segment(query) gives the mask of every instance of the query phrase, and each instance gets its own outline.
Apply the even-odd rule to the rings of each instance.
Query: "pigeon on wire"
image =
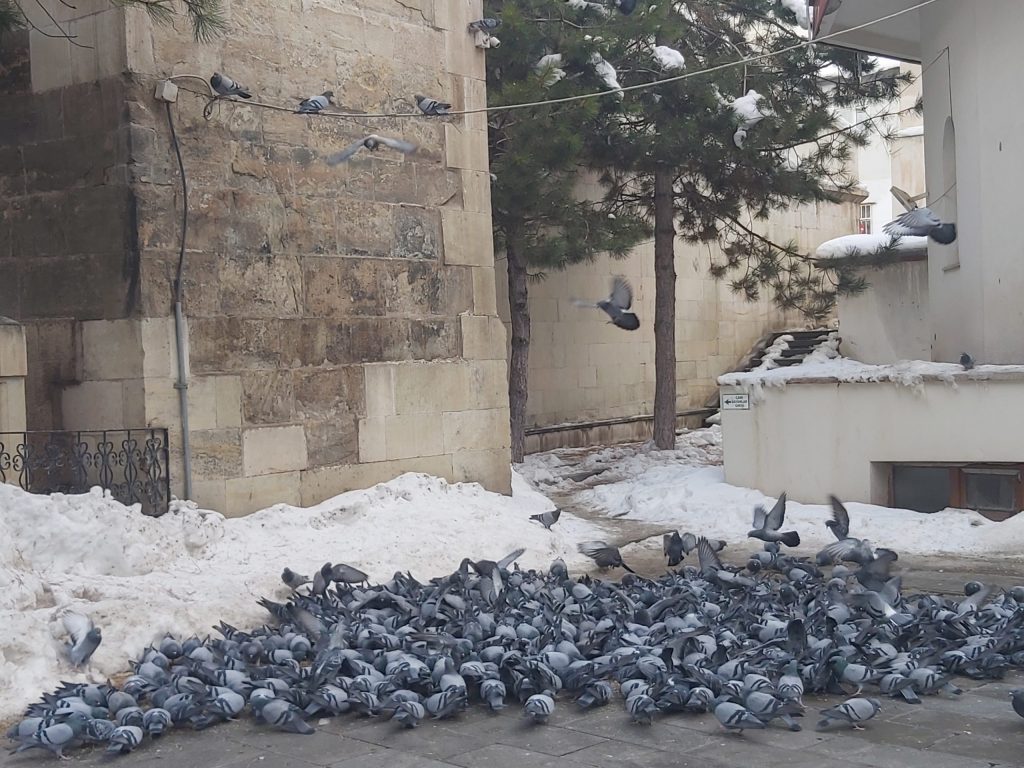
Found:
[[[210,79],[210,84],[213,89],[218,95],[223,97],[238,96],[244,99],[248,99],[252,98],[251,92],[246,88],[225,75],[215,72]]]
[[[429,116],[441,116],[450,114],[452,104],[439,101],[429,97],[417,94],[413,97],[417,106],[422,113]]]
[[[328,90],[319,95],[313,96],[303,100],[298,104],[297,114],[316,114],[333,104],[333,91]]]
[[[81,667],[86,663],[98,647],[102,640],[101,630],[94,625],[91,619],[81,614],[73,612],[68,612],[62,616],[62,624],[70,636],[72,642],[65,645],[65,649],[69,660],[74,667]]]
[[[550,530],[553,525],[559,520],[561,513],[561,509],[557,508],[556,509],[537,514],[531,515],[530,519],[538,522],[543,525],[546,529]]]
[[[959,362],[962,367],[966,370],[974,369],[975,362],[971,355],[965,352],[960,355]]]
[[[767,542],[779,542],[790,547],[799,546],[800,540],[799,533],[795,531],[781,532],[779,530],[784,522],[786,499],[786,495],[784,491],[770,512],[766,511],[763,506],[757,505],[754,510],[752,531],[748,532],[748,537],[760,539]]]
[[[350,159],[364,148],[373,152],[378,151],[382,145],[407,155],[416,151],[417,146],[409,142],[399,139],[371,134],[355,142],[344,149],[326,158],[326,163],[331,166],[338,165]]]
[[[632,305],[633,293],[630,284],[623,278],[618,276],[613,279],[611,292],[609,298],[595,303],[584,302],[579,300],[572,300],[575,306],[601,309],[611,318],[610,323],[625,330],[637,330],[641,324],[636,313],[628,312]]]
[[[926,236],[938,243],[946,245],[953,243],[957,237],[957,229],[955,223],[945,222],[929,208],[923,207],[908,211],[884,226],[884,232],[892,237],[897,238],[905,236]]]
[[[594,560],[599,568],[604,569],[615,567],[620,567],[631,573],[635,573],[629,566],[624,563],[618,548],[601,541],[582,542],[578,546],[579,552]]]

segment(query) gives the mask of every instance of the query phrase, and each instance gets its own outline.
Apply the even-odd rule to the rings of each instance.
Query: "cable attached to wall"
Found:
[[[182,302],[184,290],[183,277],[188,226],[188,191],[187,178],[170,102],[165,102],[166,112],[172,143],[176,156],[181,178],[183,212],[180,239],[179,259],[173,286],[174,294],[175,337],[178,368],[178,378],[174,385],[179,394],[179,406],[182,431],[182,441],[184,472],[184,498],[192,499],[191,450],[188,405],[188,378],[186,370],[185,337],[185,326]]]

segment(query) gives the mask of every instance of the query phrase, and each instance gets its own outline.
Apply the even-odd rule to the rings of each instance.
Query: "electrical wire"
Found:
[[[645,83],[566,97],[514,104],[489,106],[471,109],[448,111],[447,115],[456,116],[507,111],[580,101],[631,91],[644,90],[668,83],[677,82],[739,66],[744,66],[815,45],[819,43],[891,20],[934,3],[939,0],[923,0],[912,6],[838,32],[831,33],[776,50],[686,73]],[[437,118],[420,113],[346,113],[322,111],[314,113],[303,113],[311,116],[353,120],[368,119],[416,118]],[[250,100],[241,101],[214,94],[213,101],[231,101],[249,106],[291,113],[298,111],[294,108]],[[207,81],[196,75],[177,75],[173,78],[192,78]],[[182,88],[188,92],[209,98],[211,94],[204,94]]]

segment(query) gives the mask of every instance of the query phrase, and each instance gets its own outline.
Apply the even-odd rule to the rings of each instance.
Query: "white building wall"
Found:
[[[829,493],[849,501],[885,503],[886,488],[882,471],[873,471],[873,462],[1018,462],[1024,457],[1020,435],[1024,432],[1024,408],[1020,408],[1024,380],[972,381],[965,377],[954,385],[934,380],[915,387],[887,383],[793,382],[782,388],[766,388],[759,399],[752,393],[750,411],[722,411],[725,474],[727,483],[758,489],[773,497],[785,490],[791,499],[804,503],[824,503]],[[735,387],[723,387],[723,393],[748,391]]]
[[[865,270],[865,276],[871,285],[867,290],[855,296],[841,298],[838,303],[839,328],[842,339],[842,355],[868,364],[889,364],[902,360],[928,360],[930,356],[930,324],[928,294],[928,264],[924,260],[888,265],[879,269]]]

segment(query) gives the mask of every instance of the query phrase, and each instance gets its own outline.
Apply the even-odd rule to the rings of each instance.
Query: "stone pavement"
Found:
[[[135,753],[117,762],[136,767],[203,768],[544,768],[821,768],[986,768],[1024,766],[1024,722],[1010,707],[1009,690],[1024,686],[1024,673],[1013,673],[1001,681],[984,682],[959,679],[964,695],[925,697],[922,705],[910,705],[883,697],[883,711],[862,731],[842,730],[819,733],[814,730],[817,711],[840,700],[833,697],[805,697],[808,710],[803,731],[794,734],[780,727],[737,734],[725,733],[711,715],[663,717],[649,727],[631,724],[619,697],[602,710],[581,714],[568,700],[560,700],[548,725],[536,726],[523,721],[515,702],[501,715],[491,715],[476,706],[453,721],[426,721],[412,731],[372,718],[349,716],[323,721],[313,736],[285,734],[255,727],[249,718],[204,732],[175,731],[157,742],[148,741]],[[1024,567],[1014,561],[998,561],[900,558],[906,591],[961,593],[962,583],[973,578],[1007,587],[1024,583]],[[16,756],[0,755],[0,768],[48,763],[53,758],[39,750]],[[101,749],[70,751],[73,765],[100,765]],[[643,571],[652,576],[663,570],[663,560],[643,561]]]

